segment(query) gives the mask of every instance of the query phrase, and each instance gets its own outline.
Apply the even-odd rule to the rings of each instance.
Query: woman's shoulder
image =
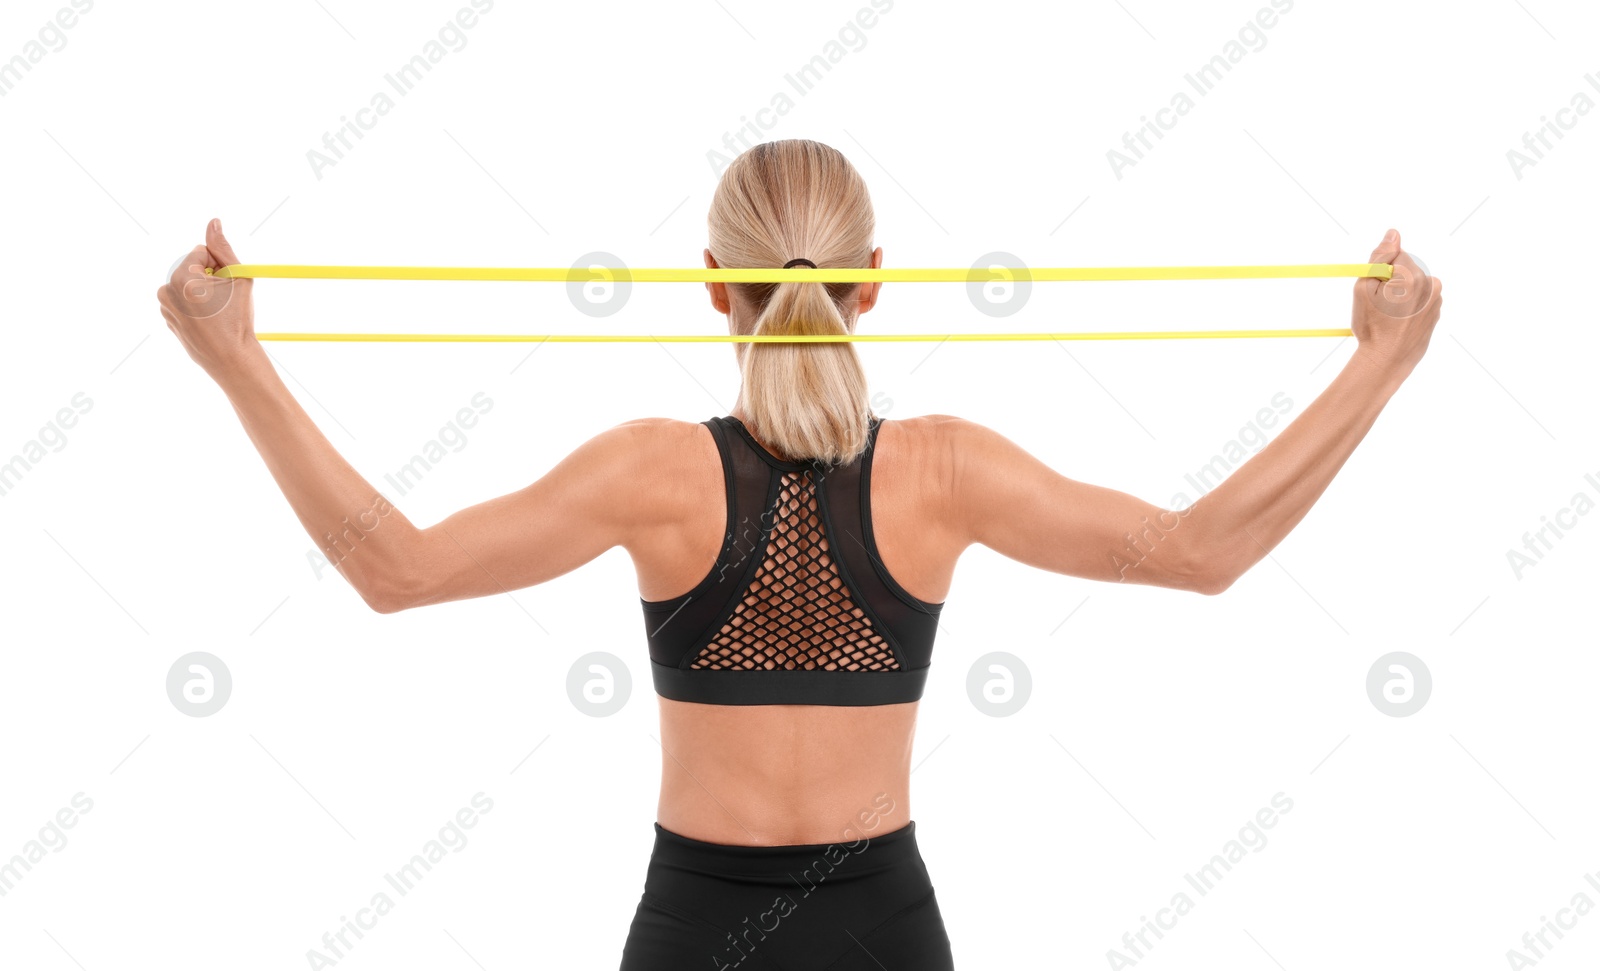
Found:
[[[885,415],[878,439],[880,451],[886,444],[893,451],[932,457],[946,457],[961,449],[964,444],[969,448],[973,439],[981,436],[986,429],[966,419],[946,414],[928,414],[890,420]]]
[[[603,432],[600,437],[609,439],[637,456],[653,463],[677,457],[693,458],[697,452],[703,452],[708,448],[714,451],[714,441],[703,423],[666,417],[643,417],[625,421]]]

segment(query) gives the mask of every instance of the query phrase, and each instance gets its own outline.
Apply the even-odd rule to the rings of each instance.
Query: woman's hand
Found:
[[[1388,282],[1366,277],[1356,281],[1352,317],[1352,329],[1359,342],[1358,352],[1400,378],[1407,376],[1426,351],[1442,305],[1442,281],[1427,274],[1410,255],[1402,251],[1399,233],[1391,228],[1371,255],[1370,262],[1393,264],[1393,275]]]
[[[205,270],[240,262],[222,232],[219,220],[213,219],[206,229],[206,243],[195,247],[176,267],[169,281],[157,290],[157,301],[170,330],[180,339],[190,357],[219,383],[266,358],[253,331],[252,278],[221,278],[205,274]]]

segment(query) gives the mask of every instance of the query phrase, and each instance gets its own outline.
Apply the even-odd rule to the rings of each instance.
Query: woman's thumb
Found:
[[[1400,236],[1397,230],[1391,228],[1387,231],[1378,245],[1372,252],[1369,262],[1378,263],[1389,263],[1400,254],[1401,250]]]
[[[235,265],[240,262],[231,246],[224,235],[221,226],[220,219],[213,219],[208,225],[206,233],[206,248],[217,266]]]

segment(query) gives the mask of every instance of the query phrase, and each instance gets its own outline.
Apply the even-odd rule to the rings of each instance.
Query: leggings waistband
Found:
[[[863,878],[885,870],[909,866],[922,871],[923,864],[915,839],[915,820],[896,830],[881,834],[863,834],[860,838],[826,843],[755,846],[711,843],[686,837],[654,824],[656,837],[651,859],[651,871],[671,870],[779,886],[793,886],[793,881],[809,874],[812,881],[821,875],[833,883]]]
[[[951,950],[931,882],[917,847],[914,822],[899,829],[837,842],[770,846],[749,846],[709,843],[669,831],[658,824],[644,887],[624,951],[621,971],[658,971],[663,968],[716,967],[725,971],[776,968],[805,971],[881,968],[952,971]],[[877,830],[890,824],[880,819]]]

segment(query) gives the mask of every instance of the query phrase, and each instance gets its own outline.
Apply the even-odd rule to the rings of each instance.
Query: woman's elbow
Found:
[[[1219,544],[1209,543],[1199,543],[1183,557],[1179,573],[1182,588],[1207,596],[1217,596],[1228,590],[1248,566],[1242,566],[1237,558]]]
[[[397,564],[370,572],[358,578],[352,577],[351,582],[368,607],[376,613],[392,614],[431,602],[433,585],[427,577]]]
[[[379,614],[393,614],[410,608],[416,604],[406,599],[389,593],[379,593],[375,591],[361,591],[362,599],[370,609]]]
[[[1237,578],[1237,574],[1213,570],[1196,576],[1189,587],[1192,591],[1205,596],[1217,596],[1229,589]]]

